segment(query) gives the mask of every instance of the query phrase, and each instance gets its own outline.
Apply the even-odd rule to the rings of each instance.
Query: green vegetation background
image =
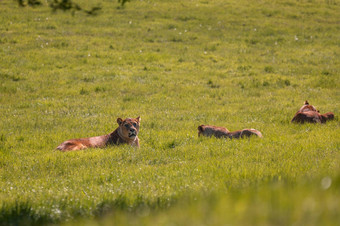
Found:
[[[150,0],[128,2],[123,9],[116,1],[99,1],[102,11],[96,16],[89,16],[84,13],[52,12],[47,6],[19,8],[14,1],[0,1],[0,10],[0,221],[3,225],[62,223],[100,225],[122,224],[153,225],[219,225],[223,224],[246,225],[334,225],[340,220],[339,123],[337,119],[325,125],[292,125],[289,121],[306,99],[323,113],[331,111],[339,115],[340,26],[340,2],[335,0],[304,0],[206,1]],[[53,150],[56,146],[66,139],[101,135],[109,133],[117,127],[116,118],[141,116],[140,149],[123,146],[64,153]],[[224,126],[231,130],[255,128],[263,133],[264,139],[224,140],[197,138],[197,127],[201,124]],[[90,8],[98,5],[98,1],[79,1],[79,5]]]

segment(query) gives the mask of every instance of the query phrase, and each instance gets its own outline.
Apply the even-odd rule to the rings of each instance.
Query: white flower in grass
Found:
[[[327,190],[329,187],[330,189],[330,187],[332,183],[332,179],[330,177],[326,177],[322,179],[321,182],[321,187],[323,190]]]

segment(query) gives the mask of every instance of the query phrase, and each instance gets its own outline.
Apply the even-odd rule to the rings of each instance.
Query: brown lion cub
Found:
[[[60,144],[56,149],[63,151],[69,151],[80,150],[88,148],[102,148],[111,145],[129,144],[132,146],[140,147],[138,135],[140,125],[141,117],[134,118],[136,119],[131,118],[127,118],[124,120],[118,117],[117,122],[119,127],[111,133],[106,135],[99,136],[86,138],[74,139],[68,140]]]
[[[235,138],[240,138],[249,137],[254,135],[259,137],[261,138],[263,137],[260,131],[259,131],[255,129],[246,129],[230,132],[229,131],[229,130],[223,127],[212,126],[206,125],[200,125],[198,128],[198,136],[202,135],[205,136],[209,137],[214,136],[217,138],[224,138],[224,137],[232,139]]]

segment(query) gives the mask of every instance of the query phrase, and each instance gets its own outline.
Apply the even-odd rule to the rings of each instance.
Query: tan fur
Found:
[[[306,100],[304,105],[300,108],[294,116],[291,122],[297,123],[301,123],[302,124],[306,122],[307,123],[326,123],[326,121],[333,120],[334,118],[334,113],[330,112],[324,114],[320,114],[320,113],[314,106],[310,105],[309,104],[307,100]]]
[[[219,127],[206,125],[200,125],[198,128],[198,136],[202,135],[207,136],[209,137],[214,136],[218,138],[222,137],[226,137],[229,132],[229,130],[223,127]]]
[[[249,137],[254,135],[259,137],[261,138],[263,137],[261,132],[255,129],[242,129],[244,130],[240,130],[232,132],[229,133],[229,138],[240,138]]]
[[[326,121],[332,120],[334,119],[334,115],[332,112],[324,113],[326,114],[321,114],[318,112],[313,111],[309,111],[307,112],[299,112],[296,114],[295,115],[291,121],[291,122],[298,123],[302,124],[306,122],[307,123],[326,123]]]
[[[245,129],[231,132],[225,128],[224,127],[220,127],[207,125],[200,125],[198,128],[198,136],[205,136],[209,137],[214,136],[218,138],[222,138],[224,137],[232,139],[234,138],[238,139],[239,138],[249,137],[254,135],[259,137],[261,138],[263,137],[261,132],[255,129]]]
[[[139,140],[138,135],[140,124],[140,117],[134,118],[136,119],[130,118],[126,118],[124,121],[120,118],[116,119],[119,126],[116,130],[109,134],[100,136],[86,138],[74,139],[68,140],[60,144],[56,149],[63,151],[67,151],[82,150],[88,148],[103,148],[110,145],[130,144],[128,145],[139,147]]]
[[[303,103],[305,104],[299,109],[297,113],[301,112],[305,112],[312,111],[318,112],[318,111],[312,104],[311,106],[307,100]]]
[[[321,114],[321,116],[325,122],[327,121],[334,120],[334,116],[335,117],[333,112],[327,112],[329,113]]]

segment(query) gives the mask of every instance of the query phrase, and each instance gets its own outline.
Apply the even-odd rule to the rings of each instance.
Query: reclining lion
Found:
[[[86,138],[74,139],[68,140],[60,144],[56,149],[63,151],[69,151],[80,150],[88,148],[102,148],[111,145],[130,144],[128,145],[139,147],[139,140],[138,135],[140,124],[141,117],[134,118],[127,118],[124,120],[120,118],[117,119],[117,124],[118,122],[119,127],[111,133],[106,135],[99,136]]]
[[[333,120],[334,118],[334,114],[331,112],[330,112],[323,114],[318,113],[320,112],[312,111],[309,111],[305,112],[297,112],[291,121],[293,123],[300,123],[302,124],[306,122],[309,123],[326,123],[326,121]]]
[[[319,112],[314,106],[310,105],[309,104],[307,100],[306,100],[304,104],[297,112],[294,116],[291,122],[297,123],[301,123],[302,124],[306,122],[309,123],[326,123],[326,121],[333,120],[334,118],[334,113],[330,112],[324,114],[320,114]]]
[[[209,137],[214,136],[217,138],[231,138],[229,139],[237,138],[235,139],[253,136],[257,136],[261,138],[263,137],[261,132],[255,129],[247,129],[239,130],[231,132],[227,129],[223,127],[212,126],[208,125],[202,125],[198,126],[198,136],[202,136],[201,135]]]

